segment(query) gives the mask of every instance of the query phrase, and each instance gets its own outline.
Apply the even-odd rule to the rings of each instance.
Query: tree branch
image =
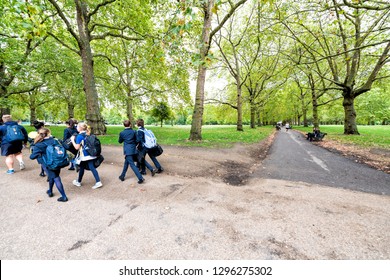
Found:
[[[99,9],[116,1],[117,0],[108,0],[103,2],[99,4],[98,4],[92,12],[88,14],[88,18],[90,18],[94,15],[99,11]]]
[[[54,7],[57,11],[60,17],[67,27],[67,29],[70,33],[76,40],[79,44],[80,43],[80,39],[73,29],[72,26],[61,9],[57,3],[57,1],[53,0],[48,0]]]

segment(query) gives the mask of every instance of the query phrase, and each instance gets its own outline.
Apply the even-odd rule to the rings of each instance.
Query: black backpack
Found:
[[[84,147],[85,151],[87,151],[90,156],[99,156],[101,153],[101,145],[100,141],[95,135],[91,134],[92,135],[87,135],[84,140]]]

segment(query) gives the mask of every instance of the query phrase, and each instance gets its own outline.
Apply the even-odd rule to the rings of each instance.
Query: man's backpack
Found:
[[[144,128],[140,130],[143,131],[145,136],[145,147],[150,149],[151,148],[155,147],[157,144],[157,140],[154,134],[151,130],[146,130],[148,129]]]
[[[43,159],[44,164],[48,169],[53,170],[57,170],[64,167],[68,166],[70,161],[69,157],[65,149],[58,140],[55,140],[53,144],[47,146],[46,149],[46,154],[42,157]]]
[[[88,135],[85,137],[83,146],[85,151],[87,151],[90,156],[99,156],[101,153],[101,143],[100,141],[95,135],[91,134],[92,135]]]
[[[12,143],[18,141],[22,141],[26,138],[25,137],[19,125],[7,125],[7,131],[6,138],[9,143]]]

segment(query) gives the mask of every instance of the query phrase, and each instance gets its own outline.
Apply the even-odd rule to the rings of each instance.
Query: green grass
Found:
[[[368,148],[381,148],[390,149],[390,126],[358,126],[358,130],[360,135],[343,135],[344,127],[341,125],[324,125],[320,127],[321,132],[327,132],[325,139],[329,139],[337,141],[344,144],[353,144],[361,147]],[[306,132],[312,131],[312,127],[302,127],[294,126],[294,130],[295,129]]]
[[[159,144],[166,145],[189,146],[196,146],[216,148],[227,148],[232,146],[236,143],[244,143],[249,144],[258,142],[266,138],[274,131],[274,127],[268,126],[252,129],[248,126],[244,126],[244,131],[240,132],[236,131],[236,126],[203,126],[202,131],[202,141],[188,141],[190,130],[190,126],[165,126],[161,127],[157,126],[146,126],[147,129],[151,129],[154,133],[157,139]],[[107,126],[107,135],[98,136],[103,145],[123,145],[118,143],[118,137],[120,132],[124,129],[123,126]],[[62,139],[65,126],[53,126],[49,127],[52,132],[52,134],[58,138]],[[34,127],[26,126],[28,132],[33,131]]]

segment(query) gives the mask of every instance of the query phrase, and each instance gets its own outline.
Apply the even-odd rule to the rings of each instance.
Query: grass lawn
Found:
[[[324,125],[320,127],[321,132],[327,132],[325,139],[329,139],[337,141],[344,144],[354,144],[366,148],[375,148],[373,147],[381,148],[390,149],[390,126],[383,126],[379,125],[373,126],[358,126],[358,130],[360,135],[343,135],[344,127],[341,125]],[[293,126],[294,129],[306,132],[312,131],[312,127],[303,127]]]
[[[203,140],[198,142],[196,141],[188,141],[191,126],[165,126],[161,127],[157,126],[146,126],[147,129],[151,129],[154,133],[157,139],[159,144],[166,145],[191,146],[213,147],[226,148],[230,147],[236,143],[245,143],[249,144],[258,142],[268,137],[275,129],[271,126],[266,126],[252,129],[248,126],[244,126],[244,131],[240,132],[236,131],[236,126],[233,125],[229,126],[215,125],[217,126],[203,126],[202,131]],[[104,145],[123,145],[118,143],[118,139],[119,133],[125,128],[122,126],[107,126],[107,135],[99,136],[99,138]],[[62,139],[65,126],[61,125],[49,127],[52,132],[52,134],[58,138]],[[25,126],[28,132],[33,131],[35,127]]]

